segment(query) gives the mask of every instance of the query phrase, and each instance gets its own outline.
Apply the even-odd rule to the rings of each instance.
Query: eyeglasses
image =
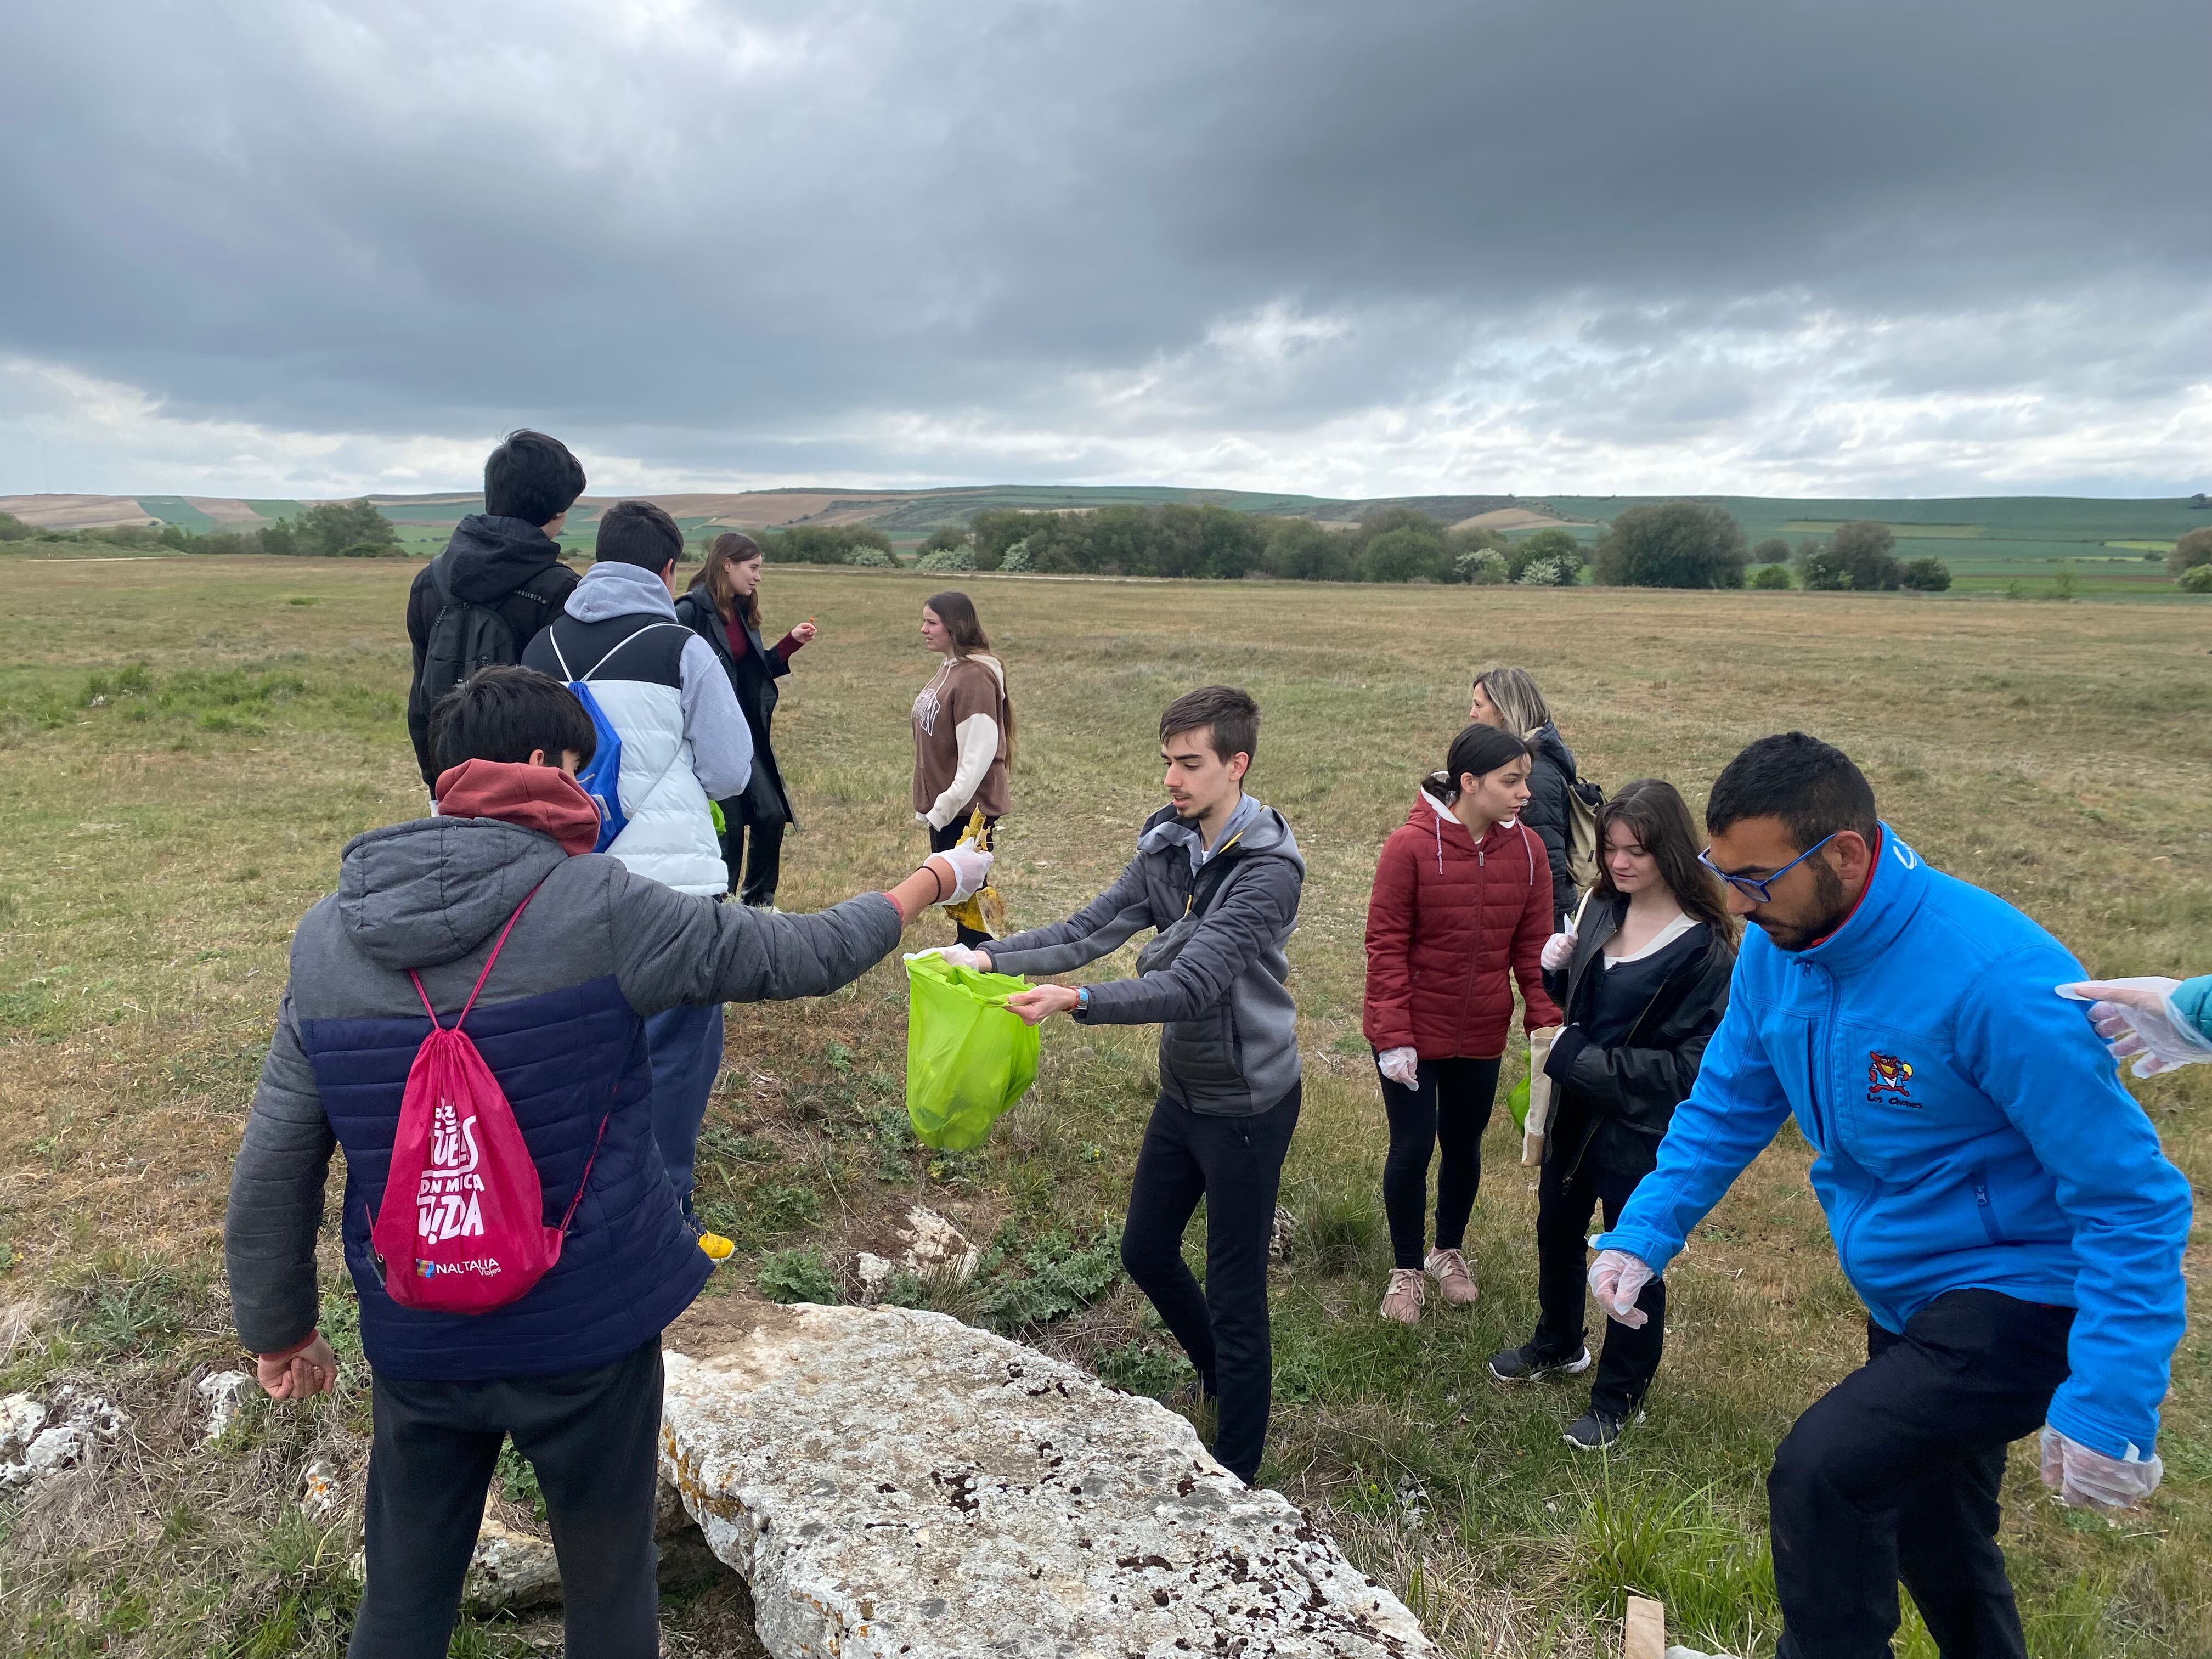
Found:
[[[1748,896],[1755,903],[1763,905],[1771,902],[1771,885],[1832,839],[1839,831],[1823,837],[1787,864],[1765,878],[1756,878],[1729,873],[1720,869],[1711,859],[1709,848],[1698,855],[1699,863],[1726,884]]]

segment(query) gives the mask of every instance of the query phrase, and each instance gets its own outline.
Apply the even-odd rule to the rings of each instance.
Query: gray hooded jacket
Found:
[[[1138,977],[1091,986],[1089,1009],[1077,1017],[1092,1024],[1162,1024],[1159,1064],[1162,1093],[1196,1112],[1250,1116],[1275,1106],[1302,1077],[1285,946],[1295,926],[1305,867],[1290,828],[1279,813],[1248,798],[1226,830],[1223,845],[1208,857],[1194,847],[1195,830],[1165,807],[1146,823],[1135,857],[1110,887],[1068,921],[1011,937],[986,947],[994,970],[1034,976],[1066,973],[1112,952],[1146,927],[1158,931],[1137,957]]]

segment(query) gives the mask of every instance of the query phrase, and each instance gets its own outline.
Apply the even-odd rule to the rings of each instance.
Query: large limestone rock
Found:
[[[1437,1654],[1404,1606],[1357,1570],[1279,1493],[1246,1488],[1207,1455],[1186,1421],[1152,1401],[1115,1393],[1079,1370],[939,1314],[909,1310],[754,1306],[720,1315],[726,1327],[671,1331],[662,1464],[716,1554],[750,1580],[762,1642],[778,1659],[971,1659],[988,1655],[1078,1659],[1186,1659],[1192,1655],[1278,1656],[1278,1659],[1409,1659]]]

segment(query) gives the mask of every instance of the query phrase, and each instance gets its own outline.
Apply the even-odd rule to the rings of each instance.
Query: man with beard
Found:
[[[2149,1496],[2161,1476],[2153,1444],[2185,1315],[2180,1259],[2191,1221],[2191,1194],[2081,1013],[2051,990],[2083,975],[2058,941],[2002,900],[1930,868],[1876,813],[1872,788],[1846,755],[1794,732],[1754,742],[1724,769],[1709,797],[1705,864],[1727,884],[1731,910],[1753,924],[1735,968],[1729,1010],[1648,1176],[1600,1247],[1590,1283],[1606,1312],[1632,1328],[1644,1320],[1635,1298],[1792,1114],[1816,1155],[1810,1172],[1847,1278],[1868,1309],[1868,1361],[1807,1410],[1778,1448],[1768,1484],[1775,1573],[1784,1622],[1779,1659],[1867,1659],[1890,1654],[1902,1578],[1946,1659],[2026,1655],[1996,1532],[2007,1443],[2041,1426],[2042,1477],[2071,1504],[2122,1509]]]

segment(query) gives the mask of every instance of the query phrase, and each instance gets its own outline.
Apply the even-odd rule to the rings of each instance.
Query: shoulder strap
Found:
[[[539,889],[533,887],[506,923],[486,960],[464,1006],[452,1028],[443,1027],[427,995],[417,970],[410,969],[409,973],[434,1026],[441,1030],[458,1030],[473,1006],[512,930]]]
[[[450,553],[448,550],[440,553],[429,562],[428,570],[442,605],[452,603],[452,594],[447,579],[446,563]]]
[[[579,678],[588,683],[623,648],[645,635],[658,629],[674,628],[688,634],[693,631],[680,622],[657,620],[641,626],[607,649],[594,665],[580,677],[571,675],[572,678]],[[557,639],[553,646],[557,657],[561,656]],[[568,672],[565,658],[561,657],[563,672]]]

